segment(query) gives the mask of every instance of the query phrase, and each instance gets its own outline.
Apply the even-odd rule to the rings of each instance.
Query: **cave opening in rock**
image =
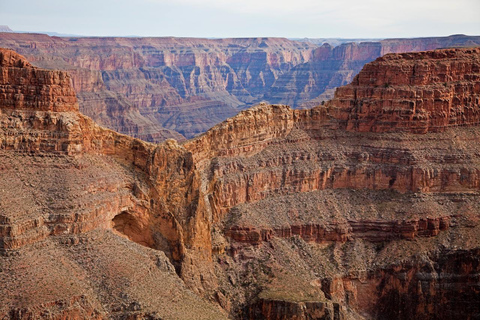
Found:
[[[124,211],[112,218],[112,228],[116,233],[128,238],[128,239],[137,243],[144,246],[152,247],[153,243],[151,239],[150,233],[147,226],[142,223],[139,218],[130,213],[126,211]]]
[[[392,188],[394,183],[395,183],[396,179],[396,177],[391,177],[391,179],[389,181],[389,188]]]

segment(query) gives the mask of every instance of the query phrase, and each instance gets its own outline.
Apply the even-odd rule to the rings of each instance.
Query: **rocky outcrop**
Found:
[[[208,222],[202,222],[202,214],[186,222],[186,217],[201,209],[193,163],[190,155],[173,140],[158,147],[100,127],[90,119],[80,114],[68,75],[64,72],[54,72],[33,68],[25,59],[5,49],[2,54],[3,93],[6,97],[1,110],[2,131],[0,137],[0,144],[5,151],[23,152],[37,157],[45,153],[63,156],[56,162],[63,163],[59,168],[47,165],[42,172],[48,177],[43,181],[38,166],[29,165],[30,160],[4,154],[4,182],[17,179],[11,169],[21,163],[20,168],[29,168],[21,172],[17,188],[34,196],[29,205],[12,190],[6,187],[2,190],[7,195],[3,205],[6,211],[2,228],[1,250],[17,249],[52,235],[63,234],[77,234],[100,228],[113,229],[144,245],[164,250],[180,272],[182,263],[190,256],[186,249],[194,246],[198,252],[203,247],[207,252],[211,251],[209,237],[202,231],[192,231],[198,228],[208,230]],[[111,165],[96,157],[107,156],[116,160]],[[60,180],[64,170],[73,171]],[[81,160],[68,158],[73,156],[82,156]],[[40,190],[35,190],[37,185],[46,186]],[[44,207],[49,209],[38,216]],[[151,229],[156,224],[159,230]],[[202,260],[211,261],[210,256]],[[74,183],[78,178],[82,183]],[[65,196],[63,189],[69,190]],[[138,173],[142,178],[135,178]]]
[[[227,230],[226,235],[236,242],[252,244],[257,245],[264,241],[269,241],[272,237],[289,238],[296,236],[300,237],[308,242],[325,243],[333,241],[344,242],[355,239],[361,239],[372,242],[377,242],[390,241],[396,239],[408,239],[412,240],[419,236],[422,237],[430,237],[438,235],[440,231],[448,230],[450,217],[442,217],[440,218],[432,218],[404,221],[364,221],[330,222],[325,225],[293,225],[280,228],[259,230],[254,227],[244,227],[234,226]]]
[[[198,156],[194,159],[199,161],[216,157],[211,168],[215,180],[213,198],[215,211],[221,216],[235,205],[258,201],[275,195],[331,189],[346,188],[378,190],[396,190],[400,192],[457,192],[470,190],[478,188],[478,169],[474,164],[478,159],[474,151],[458,150],[458,157],[451,154],[448,143],[441,148],[438,135],[417,136],[393,135],[378,136],[374,135],[361,136],[336,129],[343,126],[350,130],[351,125],[346,124],[343,105],[349,105],[348,112],[358,112],[354,104],[362,104],[344,92],[352,93],[354,84],[337,90],[336,98],[325,106],[308,110],[294,111],[285,106],[267,106],[250,109],[219,125],[200,137],[186,143],[185,147]],[[478,100],[476,96],[478,49],[469,49],[461,51],[444,51],[429,53],[438,56],[450,55],[454,61],[465,68],[458,69],[465,77],[473,80],[464,85],[472,89],[464,94],[462,89],[451,93],[450,105],[462,109],[463,105],[456,102],[466,99],[471,103],[465,116],[459,114],[460,125],[476,125],[476,120],[460,120],[478,113]],[[364,114],[373,118],[370,122],[377,126],[383,124],[379,117],[387,117],[396,99],[386,95],[375,112],[372,108],[367,108]],[[388,121],[390,132],[404,132],[404,126],[416,127],[424,125],[416,116],[402,123]],[[424,53],[410,55],[412,61],[442,65],[440,58],[423,59]],[[358,78],[369,78],[369,69],[382,68],[380,62],[387,58],[383,58],[367,66]],[[457,134],[474,140],[477,134],[463,128]],[[416,105],[430,105],[430,96],[419,95]],[[393,85],[390,89],[393,97],[405,93],[403,86],[398,89]],[[427,146],[430,142],[443,150],[429,151]],[[407,59],[396,59],[396,66],[400,69]],[[458,88],[463,87],[456,78],[446,85],[458,84]],[[441,72],[436,68],[429,74],[433,77]],[[441,131],[449,127],[451,122],[444,122]],[[451,134],[444,134],[441,139],[451,139]],[[447,113],[437,110],[434,115],[444,115]],[[350,121],[356,121],[357,116],[352,114]],[[372,103],[376,104],[379,99],[371,98]],[[409,146],[398,149],[397,145]],[[393,65],[387,70],[396,70]],[[423,114],[419,106],[418,112]]]
[[[343,315],[340,311],[339,305],[335,303],[311,301],[301,302],[294,302],[282,300],[267,300],[261,299],[257,304],[251,307],[249,319],[261,319],[284,320],[290,319],[301,320],[311,319],[320,320],[339,320],[344,319]]]
[[[33,67],[24,58],[9,50],[1,49],[0,54],[0,155],[2,159],[0,166],[0,238],[2,293],[1,316],[12,318],[44,317],[48,314],[51,318],[90,318],[100,319],[114,317],[192,318],[190,314],[178,307],[186,299],[192,303],[195,317],[206,318],[224,317],[214,307],[189,291],[175,273],[174,263],[180,273],[183,261],[194,256],[188,252],[194,242],[198,257],[202,245],[208,249],[208,239],[201,243],[201,231],[192,231],[196,228],[207,229],[197,218],[191,219],[191,232],[183,229],[188,226],[177,221],[188,214],[197,204],[192,162],[185,150],[172,141],[159,146],[143,142],[98,126],[91,120],[78,112],[78,104],[67,73],[60,71],[48,71]],[[136,273],[140,279],[131,278]]]
[[[477,58],[480,52],[478,48],[464,51],[453,50],[433,51],[417,54],[387,55],[366,66],[350,85],[338,89],[335,97],[330,103],[335,117],[344,123],[348,130],[367,132],[392,132],[407,131],[421,133],[432,131],[443,131],[452,126],[474,125],[480,123],[480,114],[478,108],[480,97],[480,80],[479,76],[480,64]]]
[[[343,278],[335,279],[325,279],[322,285],[325,295],[343,303],[355,305],[364,315],[380,319],[410,319],[420,317],[424,319],[442,319],[475,318],[479,313],[478,303],[479,299],[474,287],[478,284],[478,249],[452,251],[444,250],[430,259],[420,258],[416,261],[403,262],[385,269],[349,275]]]
[[[81,111],[99,123],[124,133],[152,141],[162,141],[168,138],[184,140],[181,135],[191,137],[234,115],[243,108],[261,100],[264,92],[280,74],[309,59],[314,46],[285,39],[265,38],[236,39],[149,38],[62,38],[28,34],[1,34],[0,46],[12,48],[25,55],[37,66],[49,68],[59,68],[71,72],[74,87],[77,92]]]
[[[440,285],[429,284],[428,294],[420,277],[412,280],[421,290],[406,289],[409,285],[387,289],[388,297],[382,298],[386,278],[372,276],[390,274],[397,279],[401,278],[402,263],[412,266],[425,255],[436,261],[438,251],[476,250],[479,238],[473,235],[479,227],[477,206],[479,185],[479,149],[470,142],[478,140],[477,121],[469,116],[477,114],[479,107],[477,95],[480,53],[477,49],[457,49],[410,54],[388,55],[366,66],[351,85],[338,89],[333,100],[323,106],[307,110],[294,110],[282,105],[271,106],[265,105],[242,112],[237,116],[213,128],[203,135],[184,144],[185,148],[191,151],[202,174],[213,225],[223,230],[223,234],[211,233],[215,250],[232,256],[218,267],[221,289],[236,292],[230,297],[235,311],[239,294],[243,294],[256,316],[268,318],[308,317],[305,307],[300,302],[312,295],[311,289],[320,286],[328,299],[346,308],[340,311],[342,318],[380,318],[413,317],[414,311],[429,319],[439,312],[429,302],[410,312],[402,301],[411,293],[420,301],[430,301],[432,295],[452,300],[449,290]],[[435,126],[426,125],[417,117],[403,118],[399,121],[384,120],[399,97],[408,98],[408,90],[423,92],[436,91],[438,85],[445,89],[444,81],[449,91],[449,113],[443,112],[441,105],[433,104],[430,110]],[[358,114],[368,116],[371,127],[383,130],[358,130],[358,126],[349,124],[362,118]],[[415,103],[417,107],[430,105],[430,95],[419,94]],[[375,92],[376,86],[391,93],[364,98],[363,92]],[[397,79],[387,88],[380,80],[398,73]],[[328,282],[340,274],[357,280]],[[470,308],[458,313],[467,318],[479,312]],[[453,115],[467,101],[469,113]],[[361,113],[355,105],[366,105],[368,101],[374,106]],[[267,301],[260,298],[273,291],[275,295]],[[460,292],[460,285],[449,285],[453,291]],[[475,294],[468,284],[468,300]],[[467,282],[473,281],[473,274],[468,271]],[[429,66],[419,73],[418,64]],[[395,311],[386,311],[391,304],[396,306]],[[240,280],[232,280],[232,269]],[[341,294],[335,295],[335,286],[339,286]],[[258,291],[256,300],[248,295]],[[240,291],[237,281],[246,289]],[[418,72],[412,78],[414,67]]]
[[[343,86],[351,82],[356,74],[362,69],[364,65],[388,53],[416,52],[443,48],[464,46],[471,47],[480,45],[480,38],[461,35],[454,35],[449,37],[408,39],[388,39],[380,41],[375,41],[356,43],[344,43],[335,47],[327,43],[320,46],[313,51],[312,59],[291,69],[288,73],[281,75],[267,92],[264,99],[270,102],[287,104],[293,107],[314,107],[330,99],[329,92],[338,87]]]
[[[0,66],[2,71],[0,81],[0,94],[2,98],[2,149],[6,149],[32,151],[39,150],[65,152],[74,152],[79,142],[72,137],[76,128],[67,115],[71,112],[79,112],[74,90],[70,87],[69,76],[64,72],[52,72],[33,68],[25,59],[10,51],[2,50],[0,54]]]

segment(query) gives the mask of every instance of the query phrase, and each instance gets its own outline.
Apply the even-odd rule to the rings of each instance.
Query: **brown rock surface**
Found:
[[[192,318],[215,319],[225,317],[219,310],[190,291],[178,277],[170,261],[160,248],[177,264],[187,255],[182,244],[193,236],[182,237],[182,230],[176,230],[174,214],[179,214],[189,206],[179,195],[185,193],[184,184],[189,184],[188,158],[179,146],[172,142],[157,147],[97,126],[92,120],[80,114],[69,76],[64,72],[42,70],[31,66],[24,58],[9,50],[0,49],[0,124],[0,252],[0,278],[2,282],[0,312],[1,317],[17,319],[48,317],[53,319],[155,318],[169,319]],[[159,188],[168,181],[173,181],[174,188]],[[179,174],[185,180],[178,183]],[[152,226],[161,222],[157,229]]]
[[[352,85],[339,89],[331,103],[308,110],[294,110],[282,105],[261,105],[242,112],[195,138],[179,145],[171,139],[157,146],[101,128],[77,111],[67,76],[34,68],[11,51],[3,51],[1,74],[8,76],[0,88],[0,94],[9,97],[1,107],[0,228],[2,294],[4,301],[0,314],[16,318],[38,317],[48,313],[54,318],[136,318],[219,318],[227,314],[236,319],[413,319],[475,319],[480,313],[478,287],[480,235],[480,165],[479,126],[472,116],[480,109],[478,98],[480,49],[452,49],[425,53],[386,56],[366,66]],[[385,124],[390,106],[395,106],[400,95],[434,90],[445,73],[448,91],[449,106],[455,110],[460,102],[469,102],[467,114],[439,113],[427,94],[420,94],[414,103],[432,114],[437,129],[432,130],[416,116]],[[410,84],[412,71],[419,62],[428,66],[421,74],[422,84]],[[369,96],[376,88],[369,79],[379,79],[379,87],[389,94]],[[360,115],[355,105],[366,99],[373,105]],[[382,88],[382,75],[397,75],[389,88]],[[350,121],[358,121],[380,130],[358,130]],[[216,302],[224,311],[217,310],[207,301]],[[34,111],[38,105],[47,106],[45,110]],[[61,277],[63,286],[54,286]]]
[[[331,99],[330,94],[335,88],[349,84],[362,69],[364,65],[386,54],[424,51],[452,47],[472,47],[480,45],[480,36],[473,37],[462,35],[453,35],[448,37],[401,39],[393,39],[356,43],[344,43],[338,46],[334,47],[327,43],[315,49],[310,60],[294,67],[287,73],[281,75],[266,93],[264,99],[272,103],[280,103],[289,105],[293,107],[313,107]]]
[[[261,100],[264,92],[280,74],[286,72],[293,66],[309,60],[314,45],[277,38],[219,39],[169,38],[63,38],[34,34],[0,34],[0,46],[13,49],[26,56],[38,67],[68,70],[71,74],[74,88],[77,92],[81,111],[99,123],[121,132],[151,141],[162,141],[168,138],[183,140],[182,134],[191,137],[234,115],[243,108]]]
[[[480,111],[478,96],[480,49],[455,49],[413,54],[388,55],[366,66],[351,85],[338,89],[334,99],[323,107],[296,111],[284,106],[261,106],[249,109],[213,128],[203,135],[184,144],[192,153],[202,174],[213,223],[217,231],[212,233],[213,248],[218,254],[217,273],[221,289],[232,302],[231,308],[240,313],[245,304],[250,306],[244,317],[280,319],[293,318],[315,318],[316,309],[308,309],[305,303],[339,303],[338,317],[358,318],[467,318],[479,315],[476,271],[479,261],[474,253],[479,247],[478,228],[479,173],[478,121],[471,117]],[[431,104],[429,94],[419,94],[415,105],[428,107],[436,126],[435,130],[415,130],[425,124],[417,117],[406,118],[402,121],[383,120],[401,96],[407,99],[412,91],[429,92],[438,86],[450,88],[446,104],[454,110],[469,110],[451,117],[442,111],[442,105]],[[363,113],[371,125],[383,130],[357,130],[348,122],[360,118],[354,105],[367,101],[374,105]],[[429,66],[418,77],[422,83],[412,83],[412,69],[418,64]],[[380,85],[385,74],[400,74],[388,88]],[[389,94],[366,96],[361,92],[375,92],[375,83],[369,86],[372,80],[379,81],[378,90],[388,90]],[[459,270],[454,281],[451,275],[453,264]],[[446,257],[462,256],[449,265]]]
[[[422,133],[430,131],[443,131],[452,126],[474,125],[480,123],[480,113],[477,107],[480,100],[480,64],[477,57],[479,53],[478,48],[460,52],[456,50],[432,51],[419,54],[386,55],[365,67],[352,83],[337,90],[335,98],[330,102],[335,117],[346,123],[347,130],[366,132],[393,132],[406,131]]]

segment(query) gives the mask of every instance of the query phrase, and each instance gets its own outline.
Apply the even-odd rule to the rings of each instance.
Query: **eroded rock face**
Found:
[[[347,130],[366,132],[393,132],[406,131],[420,133],[443,131],[453,126],[476,125],[480,120],[478,109],[480,98],[479,70],[478,49],[471,49],[471,51],[458,51],[454,50],[434,51],[418,54],[387,55],[366,66],[350,85],[338,89],[335,98],[330,102],[335,117],[345,123]]]
[[[175,272],[175,267],[180,270],[183,261],[195,255],[189,253],[191,238],[199,237],[197,218],[189,220],[194,223],[189,232],[176,220],[189,215],[197,200],[192,162],[186,151],[173,141],[157,146],[102,128],[78,112],[78,104],[68,76],[65,72],[49,71],[33,67],[24,58],[9,50],[0,49],[0,56],[0,111],[0,158],[0,237],[2,296],[0,314],[4,317],[19,319],[44,317],[48,316],[55,319],[72,318],[104,319],[113,317],[126,318],[148,317],[153,318],[223,318],[222,312],[187,289]],[[191,314],[181,309],[185,300],[192,304]],[[208,248],[209,241],[199,242]]]
[[[281,103],[293,106],[313,107],[331,99],[335,88],[349,84],[362,69],[364,65],[388,53],[399,53],[424,51],[452,47],[472,47],[480,45],[480,38],[461,35],[455,35],[448,37],[408,39],[388,39],[376,42],[344,43],[335,47],[325,44],[315,49],[310,60],[291,69],[288,73],[281,75],[265,95],[265,100],[275,103]]]
[[[344,318],[339,308],[339,304],[326,302],[326,303],[314,301],[315,302],[293,302],[282,300],[264,300],[262,299],[253,307],[249,316],[250,319],[261,319],[284,320],[290,319],[301,320],[311,319],[322,320],[340,320]]]
[[[479,150],[474,142],[480,138],[475,117],[479,109],[478,97],[480,50],[466,49],[385,56],[366,66],[351,85],[337,90],[335,98],[323,107],[296,111],[284,106],[260,106],[243,112],[183,145],[192,151],[204,178],[214,227],[224,231],[212,233],[214,251],[227,254],[218,255],[217,275],[226,298],[232,301],[231,309],[247,318],[252,314],[268,319],[313,318],[305,303],[339,303],[339,318],[426,318],[459,316],[468,318],[480,313],[477,307],[453,308],[454,291],[476,304],[476,291],[470,283],[475,283],[476,262],[456,260],[459,283],[451,277],[442,255],[454,255],[458,252],[474,252],[479,246],[478,231]],[[418,94],[415,104],[417,112],[427,115],[426,122],[416,116],[387,120],[393,107],[409,97],[409,92],[435,92],[438,87],[447,88],[449,112],[442,111],[442,106],[431,102],[429,94]],[[360,130],[361,115],[365,115],[374,130]],[[450,311],[444,313],[433,306],[440,298]],[[362,113],[355,106],[361,103],[374,105]],[[388,88],[382,84],[383,79],[398,76]],[[422,274],[425,265],[436,265],[424,278]],[[429,66],[422,72],[413,73],[417,64]],[[370,97],[361,92],[384,92]],[[464,114],[456,113],[459,108],[468,112]],[[415,311],[408,309],[410,304],[415,304]],[[241,307],[251,305],[247,312]]]
[[[99,123],[123,133],[151,141],[162,141],[168,138],[184,140],[183,136],[191,137],[234,115],[240,110],[261,100],[266,89],[272,85],[278,76],[300,63],[308,61],[315,46],[285,39],[265,38],[235,39],[149,38],[61,38],[27,34],[1,34],[0,46],[9,47],[28,57],[36,66],[67,70],[72,74],[73,85],[78,95],[81,111]]]
[[[29,96],[29,92],[49,92],[59,85],[69,98],[68,79],[61,83],[34,80],[42,72],[11,52],[3,50],[2,74],[27,76],[6,80],[0,89],[5,93],[18,92],[2,111],[0,186],[2,269],[0,276],[5,284],[3,314],[35,315],[48,311],[69,316],[69,305],[81,316],[103,318],[113,315],[133,317],[192,318],[192,314],[185,314],[185,300],[198,318],[218,318],[227,314],[238,319],[346,319],[423,318],[427,319],[472,318],[479,316],[478,281],[480,154],[480,131],[474,118],[480,108],[478,98],[480,49],[457,49],[404,55],[388,55],[365,67],[353,84],[337,91],[331,103],[308,110],[294,110],[282,105],[261,105],[244,111],[194,139],[179,144],[172,139],[156,146],[100,127],[77,111],[75,101],[42,111],[33,111],[36,104],[19,101],[45,101]],[[421,122],[419,117],[402,118],[386,126],[390,108],[405,92],[437,90],[437,78],[447,81],[449,108],[456,110],[458,101],[469,102],[469,114],[438,113],[427,94],[418,95],[414,104],[432,120]],[[56,270],[61,263],[66,286],[47,290],[57,278],[40,276],[44,270]],[[421,73],[422,85],[408,85],[418,62],[429,66]],[[27,290],[40,278],[47,284],[37,291]],[[380,86],[392,74],[398,76],[389,88]],[[356,106],[361,102],[373,105],[361,114]],[[23,273],[27,264],[27,277],[7,279],[7,275]],[[368,96],[375,92],[375,78],[384,94]],[[216,302],[223,311],[216,310],[206,300]],[[15,128],[15,140],[6,134]]]

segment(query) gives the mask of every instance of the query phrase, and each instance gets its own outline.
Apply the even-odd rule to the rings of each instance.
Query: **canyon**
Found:
[[[1,316],[16,319],[36,318],[219,319],[474,319],[480,317],[480,207],[480,145],[480,48],[456,48],[413,53],[387,54],[366,65],[348,85],[338,88],[332,99],[312,109],[293,109],[285,105],[263,103],[242,111],[192,139],[179,142],[170,138],[160,144],[149,143],[99,126],[92,119],[81,114],[70,75],[65,71],[53,71],[35,67],[20,55],[8,49],[0,49],[0,241]]]
[[[98,123],[113,130],[152,142],[160,142],[170,138],[180,141],[194,137],[242,110],[264,101],[274,104],[287,104],[294,108],[314,107],[332,98],[335,88],[348,84],[365,64],[388,53],[419,51],[450,47],[468,47],[480,45],[480,37],[459,35],[447,37],[407,39],[393,39],[356,43],[343,43],[332,40],[332,44],[341,43],[335,47],[327,43],[302,42],[279,38],[212,39],[177,38],[52,37],[44,34],[0,33],[0,46],[14,50],[23,55],[34,65],[41,68],[65,70],[69,72],[79,101],[80,111]]]

